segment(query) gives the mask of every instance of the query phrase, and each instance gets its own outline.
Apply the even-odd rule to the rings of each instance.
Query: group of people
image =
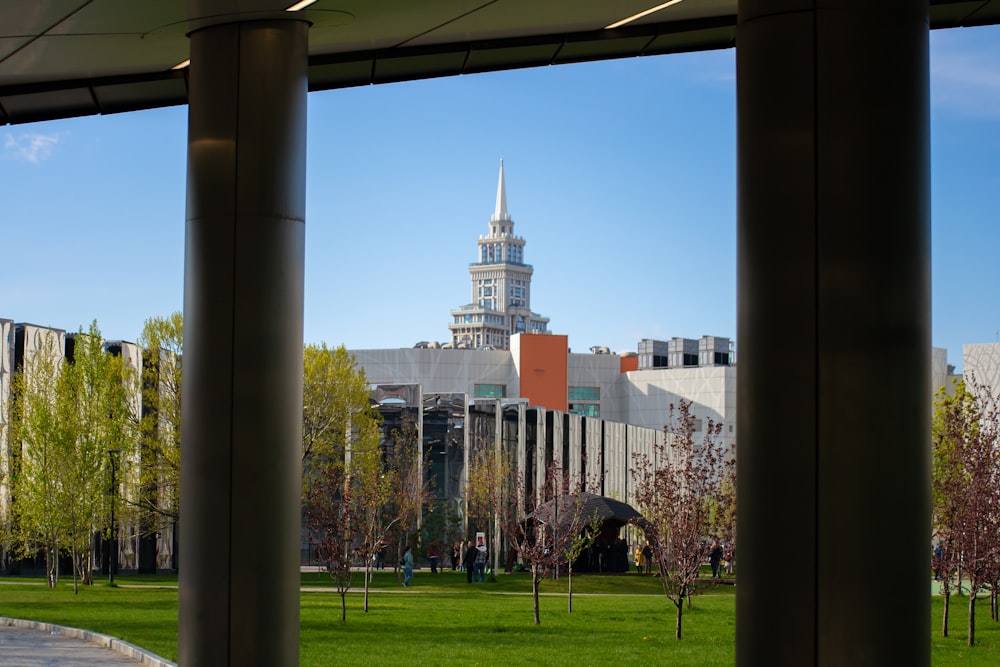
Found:
[[[732,574],[735,554],[732,545],[721,545],[718,539],[714,539],[708,549],[708,558],[713,578],[719,578],[726,574]],[[634,553],[634,564],[638,574],[652,574],[653,556],[651,544],[647,541],[644,545],[637,544]]]
[[[466,570],[468,583],[485,582],[488,560],[488,551],[483,536],[478,536],[476,545],[470,540],[467,544],[467,548],[463,551],[461,542],[456,542],[451,549],[451,564],[453,570]],[[400,566],[404,575],[403,586],[408,587],[412,579],[414,563],[412,548],[407,546],[400,561]],[[435,575],[438,571],[440,555],[436,542],[428,546],[428,557],[431,573]]]
[[[644,544],[637,544],[635,549],[634,558],[635,567],[638,574],[652,574],[653,555],[649,540]]]
[[[465,569],[468,583],[481,582],[485,582],[486,572],[488,560],[488,551],[484,540],[481,536],[477,539],[477,543],[475,546],[472,541],[468,541],[462,560],[462,565]]]

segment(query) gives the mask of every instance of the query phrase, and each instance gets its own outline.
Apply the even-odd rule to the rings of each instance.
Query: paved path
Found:
[[[2,618],[0,622],[0,665],[5,667],[112,667],[143,664],[165,667],[173,664],[150,655],[126,643],[104,635],[63,627]]]

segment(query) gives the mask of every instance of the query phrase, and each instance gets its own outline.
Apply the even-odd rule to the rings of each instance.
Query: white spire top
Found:
[[[498,187],[495,210],[492,221],[503,221],[510,220],[510,216],[507,209],[503,162],[501,157]]]

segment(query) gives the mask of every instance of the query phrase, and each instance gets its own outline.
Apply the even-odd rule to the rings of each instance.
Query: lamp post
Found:
[[[109,457],[109,463],[111,474],[111,494],[110,517],[109,554],[109,586],[114,587],[114,579],[115,567],[117,563],[117,539],[115,521],[116,481],[116,455],[120,454],[120,449],[106,450]]]

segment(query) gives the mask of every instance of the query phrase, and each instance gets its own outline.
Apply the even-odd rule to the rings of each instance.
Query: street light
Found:
[[[110,519],[109,552],[109,586],[114,586],[114,573],[117,562],[117,539],[115,521],[116,479],[116,455],[120,454],[121,450],[114,449],[107,451],[111,473],[111,498]]]

